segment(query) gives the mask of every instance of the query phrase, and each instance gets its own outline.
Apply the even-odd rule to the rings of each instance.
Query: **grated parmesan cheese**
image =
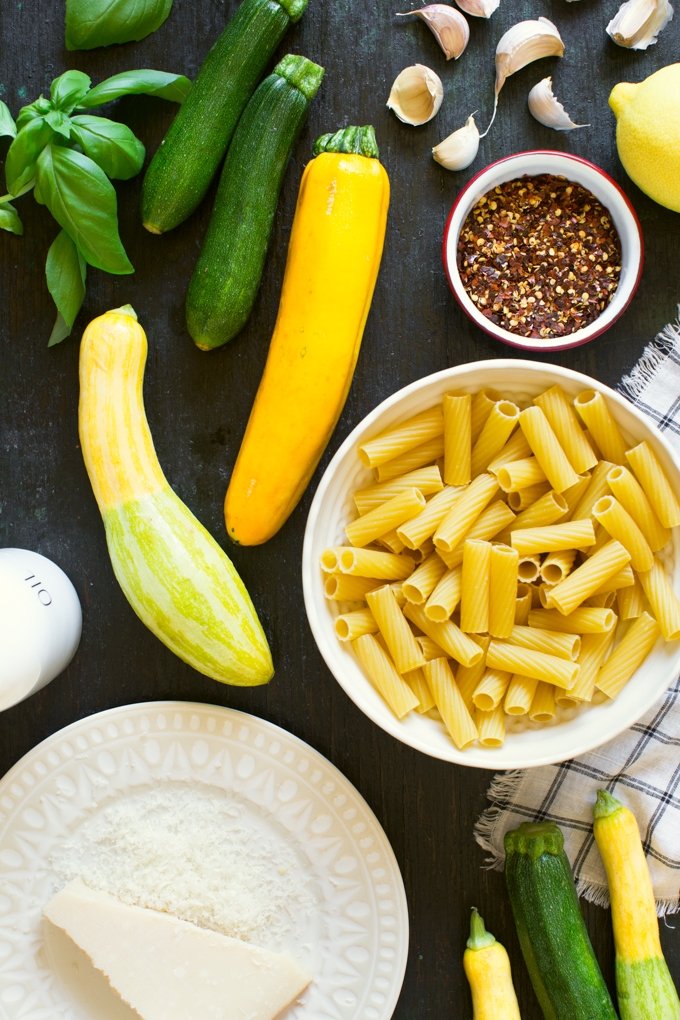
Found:
[[[313,909],[315,900],[307,887],[308,880],[292,847],[264,819],[246,811],[243,805],[221,793],[182,784],[169,784],[121,799],[94,814],[53,851],[51,864],[60,887],[80,877],[90,888],[113,894],[125,903],[160,910],[218,932],[265,946],[278,943],[289,933],[296,934],[296,928]]]

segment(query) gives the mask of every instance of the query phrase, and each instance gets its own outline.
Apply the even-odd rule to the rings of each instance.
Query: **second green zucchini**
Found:
[[[209,227],[189,289],[186,308],[187,327],[198,347],[207,350],[223,345],[241,330],[250,314],[260,282],[283,176],[296,140],[306,120],[309,106],[321,83],[325,69],[303,57],[288,54],[277,66],[274,71],[258,88],[242,116],[227,155]]]

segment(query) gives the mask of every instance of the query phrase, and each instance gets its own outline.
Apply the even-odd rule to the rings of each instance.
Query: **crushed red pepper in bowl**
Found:
[[[589,325],[600,316],[615,294],[621,271],[621,243],[609,213],[597,198],[578,184],[558,175],[544,174],[504,182],[481,197],[465,219],[457,245],[458,268],[464,288],[481,313],[498,326],[525,337],[545,339],[566,336]]]

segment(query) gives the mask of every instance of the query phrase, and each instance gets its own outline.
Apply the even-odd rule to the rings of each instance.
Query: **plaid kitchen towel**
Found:
[[[607,907],[609,902],[605,872],[592,833],[592,810],[598,788],[606,788],[632,810],[638,820],[660,914],[680,912],[680,678],[673,683],[660,702],[632,728],[591,753],[557,765],[496,774],[487,795],[492,803],[475,825],[475,840],[490,853],[489,867],[502,869],[504,860],[503,839],[505,832],[525,821],[555,820],[565,835],[565,848],[572,864],[579,893],[591,901]],[[647,348],[630,374],[622,379],[618,389],[639,409],[649,415],[680,455],[680,305],[678,324],[667,326]]]

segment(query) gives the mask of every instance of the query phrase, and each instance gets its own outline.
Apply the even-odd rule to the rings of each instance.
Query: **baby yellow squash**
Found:
[[[373,127],[351,127],[319,139],[303,175],[291,236],[279,311],[265,368],[225,500],[225,519],[229,538],[245,546],[265,543],[281,528],[301,497],[337,423],[349,391],[382,256],[389,196],[389,179],[379,160]]]
[[[158,462],[143,406],[142,389],[147,350],[146,336],[129,305],[104,314],[89,324],[81,342],[79,428],[84,461],[103,518],[113,570],[130,604],[145,625],[178,656],[201,673],[224,683],[247,686],[267,683],[274,671],[267,641],[248,594],[236,570],[222,549],[171,489]]]
[[[594,834],[606,870],[609,887],[616,958],[616,981],[619,1009],[622,1020],[680,1020],[680,1001],[662,952],[654,893],[636,819],[633,813],[607,791],[599,790],[594,811]]]
[[[509,958],[505,949],[485,927],[483,920],[473,907],[470,922],[470,933],[463,959],[464,968],[471,990],[474,1020],[521,1020],[512,978]]]

